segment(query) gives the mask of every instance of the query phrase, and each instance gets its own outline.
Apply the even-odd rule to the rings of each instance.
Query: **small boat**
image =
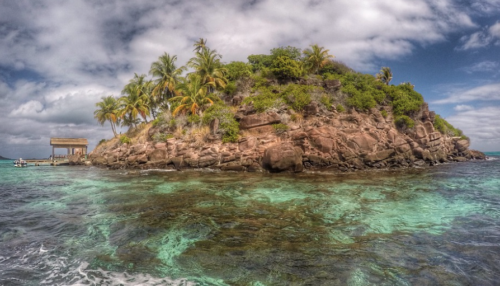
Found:
[[[14,167],[19,167],[17,168],[23,167],[27,167],[27,162],[21,158],[18,158],[20,159],[14,161],[13,164],[14,162]]]

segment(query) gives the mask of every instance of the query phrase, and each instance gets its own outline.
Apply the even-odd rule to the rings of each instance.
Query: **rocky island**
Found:
[[[103,140],[88,156],[93,165],[111,168],[164,169],[208,168],[229,171],[301,172],[305,170],[328,170],[345,172],[366,169],[401,168],[486,158],[481,152],[469,150],[469,138],[438,115],[432,112],[411,83],[389,85],[393,75],[387,67],[375,76],[357,73],[342,63],[332,60],[326,49],[313,45],[302,53],[294,47],[283,47],[271,50],[271,55],[250,55],[248,63],[236,62],[224,64],[219,61],[220,56],[205,46],[200,46],[201,39],[195,46],[196,55],[187,65],[196,70],[183,78],[168,77],[164,82],[158,70],[167,55],[173,71],[178,71],[173,64],[176,58],[165,54],[152,64],[150,73],[156,78],[148,89],[144,76],[136,75],[124,89],[122,98],[116,100],[115,116],[101,117],[105,101],[114,99],[104,98],[95,117],[102,123],[109,120],[115,133],[115,124],[124,123],[131,127],[127,133],[107,141]],[[130,107],[130,101],[142,97],[150,105],[135,112]],[[148,114],[156,119],[147,123]],[[210,74],[210,57],[214,63]],[[137,120],[139,113],[143,118],[143,123]],[[322,59],[315,61],[311,54]]]

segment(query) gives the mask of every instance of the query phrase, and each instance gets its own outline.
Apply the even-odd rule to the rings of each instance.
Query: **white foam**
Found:
[[[90,265],[86,262],[82,262],[77,269],[73,270],[78,274],[79,277],[74,277],[70,283],[65,285],[81,286],[88,285],[122,285],[126,286],[130,285],[139,286],[162,285],[179,286],[195,286],[196,284],[184,278],[176,279],[154,277],[148,274],[130,274],[126,272],[120,273],[121,272],[106,271],[101,269],[93,270],[86,269]]]

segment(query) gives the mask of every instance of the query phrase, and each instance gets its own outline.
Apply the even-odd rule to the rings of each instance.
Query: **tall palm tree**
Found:
[[[179,68],[176,67],[175,62],[177,59],[177,55],[171,56],[167,53],[165,53],[157,59],[159,60],[152,63],[149,73],[155,78],[155,86],[151,94],[155,102],[159,104],[166,103],[167,99],[177,95],[176,92],[176,86],[179,82],[179,78],[182,73],[186,68],[183,66]]]
[[[127,85],[123,92],[125,95],[120,98],[121,108],[119,114],[121,118],[123,118],[128,115],[130,120],[133,121],[140,115],[144,120],[147,124],[147,118],[150,114],[149,98],[143,91],[143,85]]]
[[[220,62],[221,56],[220,54],[217,54],[216,50],[211,50],[207,47],[198,52],[196,52],[196,56],[190,59],[187,65],[195,69],[195,72],[200,75],[202,84],[209,84],[208,92],[211,93],[213,92],[215,88],[225,88],[227,83],[227,79],[224,75],[227,73],[227,69],[223,67],[222,63]]]
[[[109,121],[111,125],[112,130],[115,137],[117,137],[116,126],[119,122],[119,118],[118,116],[119,112],[119,108],[118,101],[115,97],[111,96],[105,96],[107,97],[102,97],[102,101],[95,104],[98,109],[94,112],[94,116],[102,126],[107,121]]]
[[[180,112],[184,113],[188,111],[192,114],[196,114],[200,115],[204,108],[208,105],[212,105],[218,98],[215,94],[211,94],[207,91],[209,87],[213,87],[214,83],[213,82],[203,83],[202,77],[196,73],[192,73],[187,76],[187,78],[179,85],[179,89],[181,94],[177,96],[170,99],[170,101],[179,103],[178,107],[171,113],[175,116]]]
[[[327,63],[329,59],[335,57],[332,55],[328,54],[329,50],[328,49],[324,49],[324,47],[320,47],[316,44],[312,45],[311,44],[311,49],[307,49],[302,52],[305,56],[304,60],[305,60],[306,64],[309,68],[309,71],[315,73],[313,74],[317,74],[322,67]]]
[[[198,52],[199,52],[206,48],[207,40],[202,38],[200,38],[193,46],[195,47],[193,51]]]
[[[388,86],[393,77],[391,69],[388,67],[382,67],[380,71],[376,76],[376,79],[386,84]]]

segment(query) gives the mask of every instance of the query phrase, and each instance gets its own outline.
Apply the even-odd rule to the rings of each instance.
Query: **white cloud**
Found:
[[[450,95],[446,98],[432,102],[432,103],[437,104],[460,103],[464,102],[477,101],[500,101],[500,83],[495,84],[489,84],[477,87],[470,89],[459,91],[457,91]]]
[[[474,108],[473,106],[467,105],[458,105],[454,107],[454,110],[459,111],[466,111],[473,110]]]
[[[492,44],[496,44],[500,43],[498,40],[500,39],[500,22],[497,23],[482,31],[479,31],[467,36],[463,36],[460,40],[461,44],[457,49],[462,51],[481,48],[488,46]]]
[[[465,110],[445,119],[456,127],[460,128],[465,134],[471,138],[471,147],[483,151],[500,151],[500,126],[498,123],[498,116],[500,113],[500,107],[496,106],[492,106],[478,109]]]
[[[462,70],[470,74],[478,72],[496,72],[499,68],[500,66],[498,62],[489,60],[480,62],[468,67],[462,68]]]

